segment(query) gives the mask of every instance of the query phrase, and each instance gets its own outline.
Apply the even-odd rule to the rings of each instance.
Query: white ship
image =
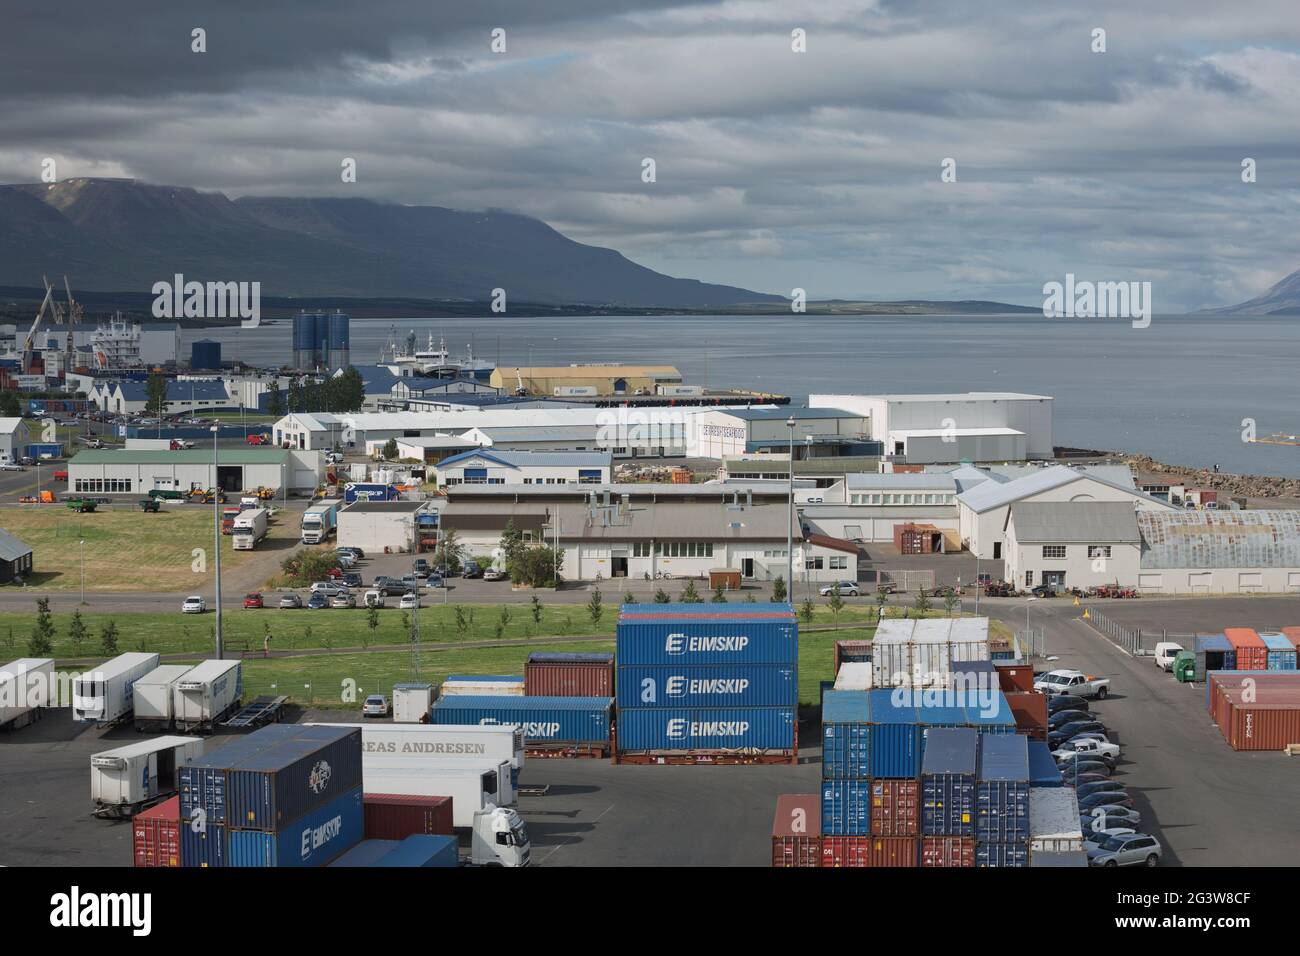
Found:
[[[138,323],[122,319],[120,312],[106,323],[101,322],[88,339],[95,369],[106,370],[135,369],[143,367],[140,343],[141,330]]]
[[[465,357],[458,360],[452,358],[443,338],[435,346],[433,336],[429,334],[426,347],[420,350],[416,346],[416,337],[414,331],[409,332],[404,342],[399,343],[396,330],[392,328],[385,344],[380,352],[378,364],[389,367],[395,374],[404,377],[433,377],[437,378],[484,377],[475,373],[490,372],[495,366],[474,357],[472,344],[468,345]]]

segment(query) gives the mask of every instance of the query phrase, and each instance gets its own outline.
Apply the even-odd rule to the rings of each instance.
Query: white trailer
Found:
[[[336,528],[338,511],[342,503],[340,499],[327,499],[307,508],[301,522],[300,541],[304,544],[318,544],[324,542]]]
[[[404,683],[394,685],[392,695],[393,721],[397,723],[424,723],[428,721],[434,698],[433,684],[429,683]]]
[[[228,714],[237,708],[242,696],[242,668],[239,661],[207,660],[196,666],[174,685],[173,698],[174,725],[179,731],[210,730]]]
[[[265,508],[254,508],[242,511],[234,520],[232,531],[232,549],[237,550],[253,550],[257,544],[266,538],[268,530],[269,510]]]
[[[473,827],[475,814],[491,805],[508,806],[515,802],[508,761],[430,758],[415,764],[408,760],[371,756],[363,759],[363,787],[365,793],[431,796],[446,796],[452,799],[454,827],[467,829]]]
[[[204,756],[205,742],[199,738],[176,736],[165,736],[95,754],[91,758],[91,793],[94,816],[126,818],[150,807],[177,792],[178,768]]]
[[[516,784],[525,759],[523,731],[517,724],[479,725],[397,724],[361,724],[331,723],[320,726],[345,727],[362,727],[363,760],[369,761],[372,757],[385,762],[408,761],[411,766],[427,766],[430,760],[445,759],[466,759],[495,762],[508,761],[511,768],[510,778],[512,787]]]
[[[171,729],[174,719],[173,693],[175,683],[185,674],[192,670],[192,665],[162,665],[134,682],[134,718],[137,731],[163,731]]]
[[[0,667],[0,728],[15,729],[25,726],[40,718],[42,709],[55,705],[53,685],[54,677],[53,659],[22,658]]]
[[[134,683],[158,667],[160,658],[157,653],[130,652],[121,655],[77,676],[73,683],[73,717],[74,721],[93,722],[101,726],[112,724],[132,714],[134,705]]]

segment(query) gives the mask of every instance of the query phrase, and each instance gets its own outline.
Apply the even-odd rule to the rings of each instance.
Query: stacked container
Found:
[[[452,696],[525,696],[525,680],[524,676],[500,675],[449,675],[440,687],[440,696],[444,698]]]
[[[876,686],[946,687],[951,685],[956,662],[989,661],[991,655],[988,634],[988,618],[959,618],[887,619],[881,622],[873,638],[872,654]]]
[[[928,732],[921,772],[921,828],[922,834],[921,865],[928,867],[974,867],[977,774],[979,753],[979,733],[970,727],[935,727]]]
[[[1297,654],[1295,645],[1286,632],[1296,630],[1292,628],[1287,628],[1280,632],[1259,632],[1260,637],[1267,647],[1267,670],[1274,671],[1297,670]]]
[[[606,755],[610,749],[612,699],[603,697],[453,696],[443,696],[433,707],[431,719],[432,724],[475,725],[516,724],[522,729],[526,754],[532,756],[555,756]]]
[[[532,696],[614,697],[614,658],[612,654],[544,653],[530,653],[525,666],[525,695]]]
[[[815,794],[802,795],[784,795],[778,797],[772,832],[772,866],[778,868],[818,868],[822,866],[822,848],[820,798]]]
[[[434,834],[449,835],[454,833],[451,797],[376,793],[363,795],[364,835],[365,840],[402,840],[409,836]]]
[[[1268,647],[1254,629],[1242,627],[1226,628],[1223,634],[1236,653],[1236,669],[1244,671],[1268,669]]]
[[[132,820],[133,832],[133,851],[134,867],[181,867],[180,799],[178,795],[136,816]]]
[[[1030,788],[1029,809],[1029,845],[1031,864],[1042,853],[1078,853],[1083,851],[1083,834],[1080,822],[1081,815],[1076,793],[1073,787],[1034,787]]]
[[[1211,715],[1226,740],[1234,750],[1281,750],[1291,744],[1300,744],[1300,671],[1238,671],[1213,672],[1207,675],[1207,705]]]
[[[1224,634],[1198,634],[1195,640],[1195,675],[1207,675],[1213,670],[1237,670],[1236,651]]]
[[[618,719],[616,761],[643,763],[793,763],[797,760],[798,632],[794,610],[790,604],[745,604],[722,610],[718,604],[630,604],[621,606],[616,642]]]
[[[983,867],[1007,866],[1020,867],[1028,865],[1030,768],[1027,737],[1016,734],[982,734],[980,744],[980,764],[976,795],[976,865]]]

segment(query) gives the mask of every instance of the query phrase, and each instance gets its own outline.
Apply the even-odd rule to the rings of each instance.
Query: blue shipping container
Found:
[[[1030,773],[1030,787],[1059,787],[1063,785],[1061,771],[1052,757],[1050,748],[1046,742],[1031,740],[1027,744]]]
[[[364,822],[362,787],[358,787],[314,808],[276,832],[257,830],[231,830],[228,834],[228,865],[235,867],[306,867],[323,866],[358,843],[363,838]]]
[[[871,776],[881,778],[899,778],[916,779],[920,773],[922,749],[921,734],[916,707],[911,702],[911,696],[905,691],[882,689],[868,692],[872,729],[870,743]]]
[[[294,724],[274,724],[243,738],[234,738],[217,750],[178,769],[178,786],[180,798],[181,820],[194,821],[196,808],[201,811],[208,824],[225,824],[227,816],[227,771],[230,766],[275,745],[280,741],[306,729]]]
[[[1030,864],[1027,843],[1022,842],[1000,842],[978,843],[976,847],[976,867],[982,868],[999,867],[1026,867]]]
[[[400,841],[392,840],[371,839],[363,840],[330,863],[329,867],[348,868],[371,867],[379,865],[379,861],[397,847]]]
[[[619,710],[618,743],[620,751],[701,750],[733,750],[740,749],[789,750],[794,747],[796,721],[795,708],[766,707],[762,708],[724,708],[692,709],[664,708]]]
[[[361,731],[359,727],[315,727],[310,732],[282,740],[273,746],[243,760],[227,769],[228,824],[233,828],[269,831],[276,831],[359,786],[362,781]]]
[[[1297,669],[1297,655],[1296,648],[1285,634],[1277,632],[1257,632],[1268,648],[1267,655],[1267,670],[1272,671]]]
[[[625,666],[617,669],[617,698],[620,709],[663,706],[716,707],[796,706],[798,701],[797,670],[793,665],[739,665],[722,667],[644,666]]]
[[[822,694],[822,731],[823,757],[822,778],[826,780],[845,779],[866,779],[871,776],[870,759],[870,700],[867,692],[829,689]]]
[[[922,834],[926,836],[969,836],[974,835],[976,775],[978,764],[979,733],[969,728],[934,728],[929,733],[922,765]]]
[[[870,835],[871,784],[867,781],[845,780],[834,780],[822,782],[822,835]]]
[[[180,829],[181,833],[181,863],[183,867],[224,867],[226,863],[226,832],[224,827],[218,824],[209,823],[198,832],[190,824],[182,820]]]
[[[456,837],[448,835],[417,834],[406,838],[376,865],[383,867],[415,867],[424,868],[455,867],[459,865],[459,843]]]
[[[477,724],[481,725],[514,724],[521,725],[526,742],[549,743],[589,743],[606,742],[610,739],[612,698],[591,697],[511,696],[492,696],[456,695],[442,698],[433,705],[430,721],[436,724]]]
[[[1028,738],[1021,735],[981,734],[980,768],[976,794],[976,834],[979,839],[993,843],[1026,841],[1029,836],[1029,775]]]
[[[376,483],[358,483],[350,482],[345,484],[344,491],[344,504],[350,504],[359,500],[366,501],[390,501],[397,500],[400,496],[395,486]]]
[[[797,664],[798,629],[792,607],[787,604],[754,604],[727,611],[708,610],[711,605],[622,605],[616,638],[616,661],[621,665]]]

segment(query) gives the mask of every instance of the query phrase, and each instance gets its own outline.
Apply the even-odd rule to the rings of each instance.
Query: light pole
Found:
[[[1032,633],[1030,629],[1030,616],[1029,618],[1030,605],[1036,598],[1032,595],[1027,598],[1025,607],[1026,617],[1026,641],[1028,642],[1030,652],[1029,657],[1032,657],[1033,643]]]
[[[80,547],[80,564],[81,562],[80,577],[81,581],[80,586],[81,597],[79,602],[83,605],[85,604],[84,595],[84,539],[79,541]]]
[[[214,468],[213,500],[214,522],[215,582],[214,606],[215,614],[215,651],[216,659],[223,659],[222,611],[221,604],[221,521],[218,442],[219,425],[214,425],[209,429],[213,432]]]
[[[793,518],[794,514],[793,499],[793,443],[795,424],[795,420],[792,415],[785,421],[788,428],[789,448],[788,519],[787,550],[787,571],[786,580],[789,600],[792,605],[794,601],[793,560],[792,542],[793,538]]]

